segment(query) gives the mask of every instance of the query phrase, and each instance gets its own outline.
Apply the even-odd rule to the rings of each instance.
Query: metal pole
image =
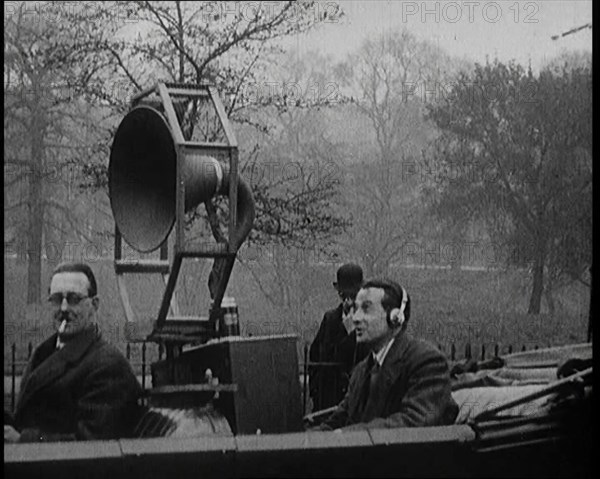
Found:
[[[593,267],[593,263],[590,267],[590,300],[588,321],[587,342],[592,342],[592,326],[593,306],[592,308],[593,300],[593,275],[592,271]]]
[[[304,342],[304,348],[303,379],[303,408],[304,414],[306,414],[307,406],[307,399],[308,367],[308,343]]]
[[[591,367],[550,384],[542,389],[513,400],[508,401],[505,403],[482,412],[473,419],[475,421],[483,420],[492,416],[497,413],[545,396],[557,391],[566,386],[586,381],[592,374],[592,369]]]
[[[14,342],[11,347],[12,364],[11,373],[12,377],[11,392],[11,408],[13,412],[15,408],[15,398],[16,394],[15,390],[16,386],[16,345]]]
[[[143,342],[142,345],[142,389],[145,390],[146,372],[146,342]]]

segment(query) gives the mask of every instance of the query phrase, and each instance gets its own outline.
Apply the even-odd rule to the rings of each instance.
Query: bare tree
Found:
[[[111,4],[99,9],[92,15],[85,15],[81,12],[74,13],[73,23],[79,25],[78,49],[83,65],[92,62],[103,67],[101,79],[111,78],[112,82],[91,82],[86,89],[96,101],[105,101],[117,107],[121,114],[127,106],[125,99],[132,93],[149,87],[158,80],[180,83],[199,84],[207,80],[216,85],[222,96],[230,119],[239,125],[249,125],[268,132],[269,122],[257,120],[268,116],[257,114],[257,109],[269,105],[278,109],[286,107],[285,102],[278,101],[282,95],[263,95],[258,102],[256,96],[249,93],[257,87],[264,90],[269,78],[265,72],[272,55],[280,51],[274,40],[314,28],[322,19],[317,14],[316,2],[286,2],[270,5],[233,5],[234,9],[220,10],[223,6],[217,3],[171,2],[121,2],[120,10],[136,21],[134,25],[124,26],[124,20],[109,23],[101,21],[111,15]],[[219,201],[211,200],[206,203],[209,225],[215,239],[223,241],[223,235],[218,226]],[[106,163],[88,168],[93,175],[91,183],[99,188],[106,188]],[[254,145],[241,151],[242,169],[246,159],[255,157]],[[270,198],[270,187],[255,190],[258,202]],[[318,14],[329,14],[328,21],[334,21],[341,12],[329,9]],[[189,215],[190,222],[199,219],[199,215]],[[116,127],[114,123],[108,137]],[[118,90],[120,95],[110,95]]]
[[[54,24],[26,10],[23,3],[5,17],[5,94],[4,98],[5,152],[4,156],[6,196],[5,213],[19,254],[28,258],[28,271],[27,304],[38,303],[41,295],[41,268],[44,243],[53,245],[52,256],[64,246],[65,240],[87,237],[85,229],[81,227],[80,214],[86,212],[69,205],[80,192],[70,190],[77,174],[74,167],[85,148],[82,124],[86,122],[87,116],[74,96],[70,80],[77,75],[69,66],[68,58],[57,55],[51,46],[60,35]]]
[[[363,262],[368,275],[386,274],[391,264],[402,259],[403,246],[413,239],[421,224],[422,214],[420,210],[418,179],[411,174],[418,160],[418,153],[433,132],[423,121],[424,98],[420,94],[440,82],[448,67],[448,60],[443,53],[405,31],[394,31],[366,41],[339,71],[346,80],[350,95],[356,96],[355,104],[359,113],[364,119],[356,129],[362,145],[357,148],[353,145],[346,206],[352,213],[354,226],[350,235],[342,239],[342,245],[349,256]]]
[[[53,2],[34,14],[30,5],[26,15],[21,15],[23,4],[12,15],[5,15],[5,71],[11,79],[5,86],[5,122],[5,136],[10,142],[10,152],[5,147],[5,168],[10,164],[12,175],[8,181],[15,192],[27,192],[27,200],[8,201],[9,213],[28,208],[26,233],[28,237],[30,292],[28,301],[38,301],[39,294],[44,221],[59,216],[61,221],[52,221],[56,234],[86,233],[97,227],[103,237],[110,214],[106,195],[107,161],[111,139],[133,93],[148,87],[157,81],[197,83],[205,79],[216,83],[224,97],[229,115],[236,122],[252,124],[252,117],[242,114],[255,100],[246,96],[248,82],[260,82],[268,56],[280,50],[273,40],[312,28],[328,15],[327,21],[334,21],[340,13],[338,9],[317,9],[314,2],[286,2],[250,8],[236,2],[237,11],[223,10],[219,2],[108,2],[88,8],[85,4],[73,6],[70,2]],[[105,195],[96,198],[93,218],[102,218],[94,225],[77,222],[65,200],[64,191],[44,178],[51,156],[60,160],[58,169],[69,168],[77,174],[68,174],[71,184],[66,186],[68,195],[81,186],[93,193],[100,191]],[[210,224],[214,226],[217,212],[215,205],[207,203]],[[222,235],[216,227],[211,231],[219,240]],[[18,142],[23,136],[32,139],[26,144]],[[59,109],[62,116],[59,122],[54,115]],[[89,209],[80,205],[79,209],[88,214]]]

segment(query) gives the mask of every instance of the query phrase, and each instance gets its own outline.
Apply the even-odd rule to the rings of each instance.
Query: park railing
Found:
[[[540,344],[504,345],[497,343],[491,343],[476,344],[469,342],[459,346],[455,343],[445,345],[437,344],[438,349],[446,355],[451,363],[469,360],[484,360],[515,352],[540,349]],[[34,345],[30,342],[26,345],[11,344],[9,357],[4,366],[4,393],[5,409],[14,410],[20,378],[33,351]],[[125,356],[130,362],[144,389],[150,386],[149,382],[150,366],[154,361],[162,359],[165,353],[161,346],[153,342],[142,342],[140,343],[127,343],[125,347]],[[327,362],[309,362],[309,343],[303,343],[302,348],[302,359],[299,363],[303,410],[310,413],[309,385],[309,368],[315,370],[319,368],[342,368],[342,364]],[[550,347],[549,343],[543,347]]]

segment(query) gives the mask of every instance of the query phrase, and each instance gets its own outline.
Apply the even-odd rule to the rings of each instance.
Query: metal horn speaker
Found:
[[[117,129],[111,150],[108,174],[110,204],[119,231],[126,242],[137,251],[145,253],[158,249],[168,237],[176,221],[176,182],[177,150],[169,125],[161,113],[153,108],[145,105],[133,108],[124,118]],[[226,194],[228,190],[228,169],[212,157],[188,152],[184,158],[185,212],[189,211],[218,194]]]

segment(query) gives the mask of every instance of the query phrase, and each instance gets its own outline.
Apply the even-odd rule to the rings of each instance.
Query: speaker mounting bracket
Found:
[[[166,236],[157,248],[153,242],[149,247],[153,252],[160,247],[160,260],[123,260],[123,239],[136,249],[125,230],[121,231],[117,215],[132,214],[123,212],[133,202],[113,199],[113,189],[110,194],[115,217],[115,269],[120,294],[128,325],[136,322],[123,276],[128,273],[160,273],[164,279],[165,287],[160,307],[151,333],[136,340],[152,340],[167,346],[167,356],[175,356],[183,344],[203,342],[218,335],[218,319],[221,305],[239,248],[252,226],[254,215],[254,204],[249,188],[238,176],[238,144],[224,107],[213,85],[206,82],[194,85],[160,82],[131,99],[129,115],[136,110],[137,118],[130,119],[126,137],[117,147],[117,139],[126,117],[117,131],[111,152],[111,164],[109,168],[109,187],[126,191],[121,197],[131,199],[131,190],[151,190],[161,178],[160,171],[148,173],[152,166],[143,163],[148,155],[152,156],[152,129],[140,124],[146,117],[152,120],[161,133],[165,130],[149,111],[154,109],[168,128],[167,141],[161,141],[161,151],[173,152],[174,161],[174,220],[167,230]],[[189,246],[185,232],[185,215],[190,207],[186,190],[190,193],[190,157],[225,158],[223,169],[227,175],[221,194],[228,197],[228,225],[224,241]],[[182,318],[174,293],[182,262],[186,258],[213,258],[214,262],[209,281],[209,287],[212,305],[208,317]],[[144,181],[151,182],[146,178],[153,174],[150,187],[131,176],[141,170]],[[203,118],[198,105],[212,106],[211,112]],[[175,236],[170,261],[168,247],[173,228]],[[213,126],[212,134],[205,133],[211,128],[199,128],[202,121]],[[126,154],[135,157],[126,167],[119,166],[131,160]],[[242,185],[242,197],[239,196],[238,185]],[[144,233],[136,231],[136,237],[144,237]],[[137,143],[130,139],[134,130]],[[140,107],[146,107],[147,112],[140,111]],[[145,253],[150,250],[137,249]]]

